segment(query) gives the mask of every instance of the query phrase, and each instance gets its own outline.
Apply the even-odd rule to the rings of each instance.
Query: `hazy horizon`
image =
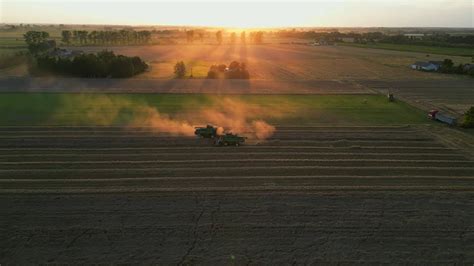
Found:
[[[318,0],[294,2],[282,2],[262,1],[256,2],[244,1],[240,2],[230,1],[213,2],[209,1],[178,1],[174,2],[145,0],[138,2],[121,2],[117,3],[110,0],[103,0],[96,2],[88,0],[79,1],[37,0],[3,0],[1,3],[0,23],[74,24],[101,25],[115,25],[148,26],[152,25],[175,26],[195,26],[241,28],[273,28],[296,27],[414,27],[473,28],[473,2],[468,0],[437,0],[428,2],[420,0],[406,1],[402,0],[392,1],[385,0],[379,1],[357,1],[353,0],[329,1]]]

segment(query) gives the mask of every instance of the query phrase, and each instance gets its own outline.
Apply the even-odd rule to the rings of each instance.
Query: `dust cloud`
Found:
[[[281,115],[281,111],[274,108],[264,108],[256,104],[252,104],[236,99],[216,97],[210,97],[210,103],[203,108],[199,102],[192,112],[179,112],[173,116],[162,113],[156,108],[143,101],[133,101],[124,97],[118,97],[103,95],[89,95],[85,94],[72,97],[67,97],[63,99],[60,111],[56,112],[54,120],[63,124],[76,125],[95,125],[106,126],[121,125],[130,128],[141,128],[159,133],[168,134],[174,136],[193,136],[195,126],[204,126],[208,123],[218,127],[217,133],[222,134],[229,132],[245,136],[250,140],[263,141],[271,137],[275,131],[275,127],[266,122],[262,118]]]
[[[150,129],[156,132],[160,132],[169,134],[175,136],[194,136],[194,127],[189,123],[185,121],[176,120],[171,118],[167,115],[162,114],[155,108],[149,106],[145,106],[139,108],[136,113],[136,116],[133,120],[130,126],[137,127],[145,127]]]
[[[272,136],[276,128],[261,119],[257,118],[271,114],[269,110],[256,105],[252,105],[239,100],[228,98],[219,99],[214,97],[212,107],[201,110],[200,115],[203,120],[223,128],[225,131],[240,134],[246,135],[248,138],[258,140],[264,140]]]

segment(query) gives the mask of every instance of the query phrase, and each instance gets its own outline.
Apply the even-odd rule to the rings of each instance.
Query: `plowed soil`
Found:
[[[469,263],[474,261],[474,162],[466,153],[439,140],[423,127],[279,127],[274,135],[265,142],[252,142],[240,147],[214,147],[209,139],[179,138],[142,129],[111,127],[1,127],[0,132],[0,193],[1,225],[0,258],[3,263],[25,264],[32,263],[93,263],[208,264],[254,264],[371,263]]]

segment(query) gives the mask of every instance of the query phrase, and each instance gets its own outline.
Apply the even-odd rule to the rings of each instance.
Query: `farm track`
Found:
[[[269,141],[237,147],[215,147],[207,140],[185,137],[172,137],[157,133],[119,128],[65,127],[0,127],[0,232],[0,262],[7,264],[78,264],[109,263],[182,265],[197,264],[228,264],[243,265],[391,263],[446,264],[468,264],[474,261],[474,161],[458,148],[448,145],[423,127],[279,128]]]

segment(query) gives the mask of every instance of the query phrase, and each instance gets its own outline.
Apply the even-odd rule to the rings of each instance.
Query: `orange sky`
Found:
[[[469,0],[377,0],[345,0],[279,1],[270,1],[266,0],[255,2],[245,0],[240,2],[224,0],[218,1],[177,1],[143,0],[135,1],[127,0],[123,1],[103,0],[96,1],[88,0],[1,0],[1,23],[53,23],[76,24],[119,24],[142,25],[181,25],[214,26],[243,28],[252,27],[275,27],[316,26],[329,27],[333,26],[350,27],[364,26],[391,27],[417,26],[434,27],[473,27],[473,1]]]

